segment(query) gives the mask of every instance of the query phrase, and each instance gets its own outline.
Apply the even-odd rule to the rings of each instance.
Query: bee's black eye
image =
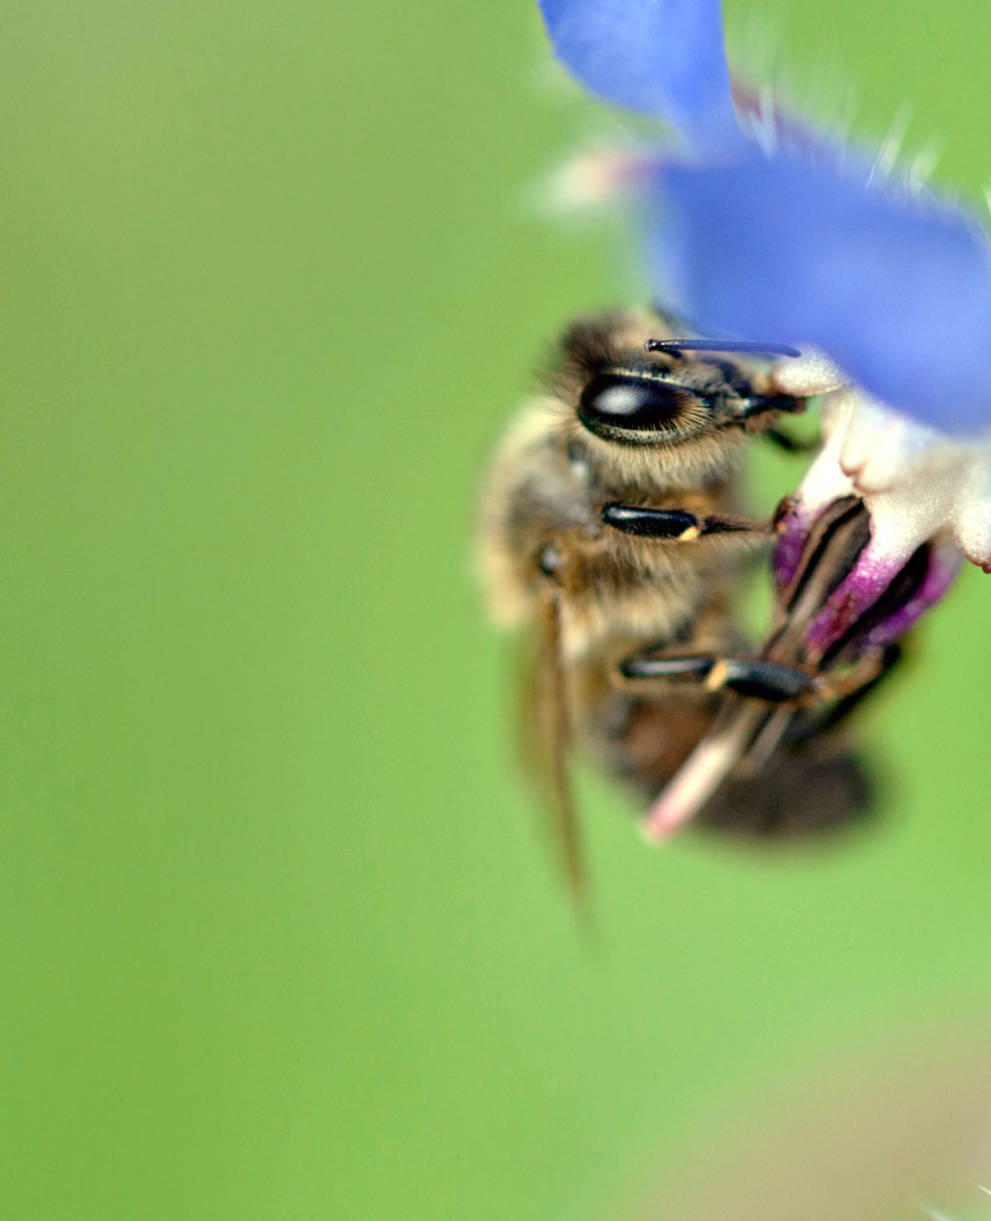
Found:
[[[656,378],[640,377],[630,374],[600,374],[592,379],[582,391],[577,409],[578,418],[587,429],[605,439],[624,440],[623,433],[664,432],[688,412],[706,407],[704,400],[685,388]],[[631,441],[635,442],[636,437],[627,437]]]

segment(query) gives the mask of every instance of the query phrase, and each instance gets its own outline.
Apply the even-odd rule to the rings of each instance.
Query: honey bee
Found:
[[[576,322],[563,333],[538,394],[517,419],[496,452],[483,497],[479,556],[492,615],[503,626],[529,625],[535,637],[523,738],[535,773],[554,811],[564,863],[573,886],[582,885],[583,866],[568,783],[568,754],[575,745],[648,800],[659,794],[724,710],[726,699],[754,701],[761,709],[748,745],[761,765],[736,770],[704,806],[699,822],[750,834],[787,835],[844,823],[865,812],[869,797],[866,773],[839,738],[838,722],[896,659],[894,648],[825,707],[801,705],[814,679],[805,668],[749,653],[737,612],[741,586],[754,559],[767,554],[774,524],[742,514],[735,480],[741,461],[755,435],[792,447],[776,423],[806,408],[806,400],[780,391],[773,363],[799,354],[781,346],[703,340],[661,310],[628,310]],[[830,546],[851,555],[864,544],[868,522],[859,504],[835,515]],[[788,719],[769,730],[768,708],[788,706]],[[763,747],[756,751],[756,729],[763,728]]]

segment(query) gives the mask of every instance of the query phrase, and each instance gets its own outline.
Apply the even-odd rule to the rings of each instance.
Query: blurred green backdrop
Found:
[[[527,208],[526,189],[606,118],[551,71],[533,3],[301,4],[13,0],[0,17],[3,280],[3,763],[0,817],[3,953],[0,1216],[21,1219],[589,1218],[611,1216],[644,1156],[676,1148],[684,1124],[817,1057],[825,1045],[991,991],[987,737],[991,585],[971,571],[919,642],[923,660],[877,707],[864,733],[891,767],[887,828],[824,857],[764,860],[686,838],[658,853],[641,845],[623,798],[592,776],[583,785],[603,945],[589,954],[553,881],[511,758],[510,649],[483,625],[470,570],[476,478],[543,342],[573,313],[628,296],[631,282],[613,234],[549,223]],[[991,168],[990,21],[985,0],[948,5],[865,0],[841,18],[820,0],[731,3],[734,31],[765,15],[785,59],[815,82],[825,59],[856,84],[858,130],[879,134],[905,100],[915,105],[912,138],[943,138],[942,181],[975,192]]]

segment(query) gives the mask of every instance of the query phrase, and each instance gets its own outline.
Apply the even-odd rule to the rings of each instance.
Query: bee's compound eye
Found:
[[[600,374],[591,380],[583,390],[578,404],[577,413],[582,424],[593,433],[608,439],[621,439],[618,434],[630,432],[663,432],[688,411],[704,407],[704,401],[687,389],[659,379],[625,374]]]

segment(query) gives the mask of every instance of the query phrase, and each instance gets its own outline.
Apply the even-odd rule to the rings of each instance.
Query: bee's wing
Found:
[[[581,899],[586,889],[587,876],[579,826],[571,789],[568,766],[571,735],[566,682],[562,653],[560,607],[557,599],[549,594],[542,602],[536,636],[522,686],[520,725],[520,752],[527,772],[550,813],[549,829],[565,880],[576,901]]]

